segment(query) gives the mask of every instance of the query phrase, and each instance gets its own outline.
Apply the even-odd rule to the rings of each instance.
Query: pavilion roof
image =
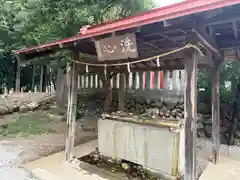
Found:
[[[135,32],[136,34],[139,52],[140,56],[139,59],[144,58],[165,52],[169,50],[183,46],[186,42],[186,37],[189,32],[197,32],[200,41],[207,49],[214,53],[220,53],[220,50],[225,49],[231,58],[238,58],[238,56],[240,41],[238,41],[238,32],[240,29],[240,18],[237,16],[240,9],[240,0],[210,0],[206,1],[202,0],[189,0],[152,10],[138,15],[120,19],[95,26],[81,29],[79,35],[61,40],[31,47],[24,48],[19,50],[15,50],[14,53],[20,55],[25,60],[45,55],[55,53],[60,50],[69,48],[74,49],[80,52],[92,55],[96,55],[96,51],[94,41],[112,35],[112,33],[121,34],[128,32]],[[214,38],[209,38],[212,32],[214,32]],[[177,57],[181,59],[181,55],[178,54]],[[175,57],[169,57],[175,60]]]

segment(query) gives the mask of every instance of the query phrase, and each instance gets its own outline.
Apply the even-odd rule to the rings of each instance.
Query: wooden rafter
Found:
[[[170,38],[166,35],[164,33],[159,35],[161,36],[168,40],[169,41],[174,42],[172,43],[178,47],[181,47],[183,45],[178,43],[174,40],[175,39]]]
[[[153,44],[142,40],[138,38],[137,41],[141,42],[142,43],[152,47],[158,50],[163,50],[163,49]]]
[[[196,27],[191,31],[195,32],[198,38],[205,47],[213,52],[221,55],[221,52],[217,44],[214,39],[210,37],[204,29],[197,27]]]

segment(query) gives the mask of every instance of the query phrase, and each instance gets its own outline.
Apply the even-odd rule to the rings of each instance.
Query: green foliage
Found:
[[[6,136],[7,135],[14,135],[27,136],[31,135],[47,133],[51,133],[55,132],[53,128],[52,121],[45,115],[43,115],[38,113],[34,113],[29,115],[21,116],[20,118],[13,122],[8,123],[10,124],[0,126],[0,135]]]
[[[226,61],[221,65],[220,70],[220,98],[221,102],[227,103],[231,103],[232,100],[235,94],[236,86],[238,84],[240,75],[240,62],[238,61]],[[211,97],[211,92],[212,82],[211,75],[210,71],[203,71],[198,73],[198,88],[204,88],[205,90],[206,96]],[[232,88],[230,89],[229,90],[226,86],[225,88],[225,81],[230,81],[231,83]]]
[[[94,25],[102,23],[109,20],[112,20],[131,15],[137,12],[152,8],[151,0],[0,0],[1,5],[0,8],[0,61],[1,65],[0,70],[0,84],[4,83],[11,84],[15,77],[15,73],[10,74],[10,72],[14,72],[14,63],[15,57],[11,54],[11,50],[18,49],[27,46],[36,45],[65,38],[71,36],[77,35],[81,27],[85,25]],[[36,64],[40,65],[48,63],[50,68],[55,72],[60,67],[66,67],[66,63],[70,57],[69,52],[63,51],[51,57],[42,57],[34,60],[26,65]],[[27,82],[24,82],[25,85],[31,83],[31,68],[29,66],[21,68],[24,69],[22,75]]]
[[[220,102],[225,103],[232,103],[233,97],[233,95],[231,91],[226,88],[222,85],[220,85]]]
[[[15,72],[14,68],[15,60],[11,52],[7,51],[0,53],[0,85],[6,84],[7,87],[14,87],[15,75],[14,71]]]

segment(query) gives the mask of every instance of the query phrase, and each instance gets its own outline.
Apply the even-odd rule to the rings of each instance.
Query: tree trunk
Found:
[[[21,70],[20,63],[20,59],[17,55],[16,66],[16,75],[15,90],[16,92],[20,92],[20,82]]]
[[[43,83],[43,91],[46,91],[46,88],[48,88],[48,68],[45,64],[44,67],[44,69],[43,73],[44,71],[43,78],[44,76]]]
[[[44,68],[45,67],[41,66],[41,70],[40,79],[40,92],[43,92],[43,80]]]

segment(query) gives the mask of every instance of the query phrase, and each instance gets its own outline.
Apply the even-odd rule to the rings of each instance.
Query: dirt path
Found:
[[[37,159],[41,157],[55,153],[64,150],[65,144],[66,123],[58,120],[53,124],[55,131],[55,133],[48,134],[34,135],[23,138],[24,137],[16,137],[16,135],[6,136],[1,136],[0,139],[0,180],[36,180],[30,173],[21,168],[21,164]],[[77,124],[76,131],[75,144],[78,145],[94,139],[96,139],[96,134],[95,129],[85,130],[81,128],[83,127]],[[0,120],[0,125],[13,122],[18,119],[18,115],[17,114],[7,116]]]
[[[47,135],[42,135],[33,137],[26,139],[20,139],[16,138],[8,139],[0,141],[0,180],[35,180],[35,178],[31,176],[31,174],[25,171],[21,166],[22,163],[36,159],[37,159],[43,156],[55,153],[64,149],[65,139],[63,134],[51,134]],[[95,133],[91,132],[83,132],[79,133],[76,139],[76,144],[80,144],[95,138]]]
[[[0,144],[0,179],[3,180],[36,180],[30,173],[19,167],[22,161],[21,157],[21,153],[25,150],[23,150],[24,148],[20,146],[16,145],[14,145],[8,141],[1,141]]]

